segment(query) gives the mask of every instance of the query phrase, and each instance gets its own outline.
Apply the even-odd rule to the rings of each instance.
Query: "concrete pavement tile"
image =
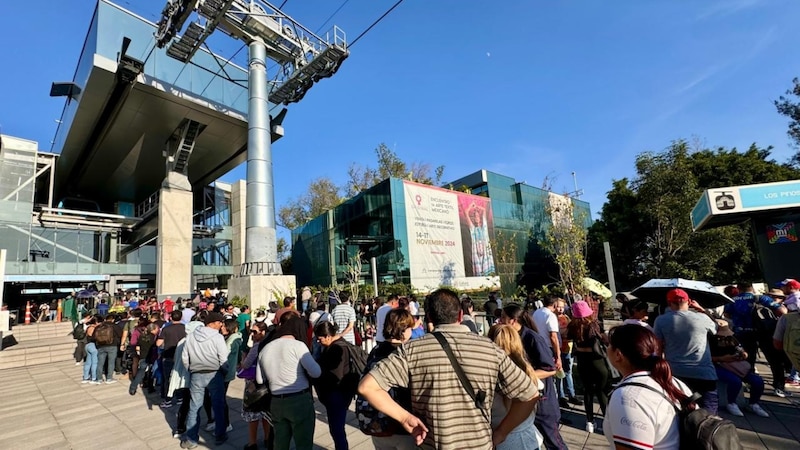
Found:
[[[24,422],[13,429],[4,430],[0,437],[2,440],[10,439],[14,440],[16,438],[30,436],[50,434],[61,434],[60,430],[57,423],[45,417],[41,419],[37,418],[36,422],[32,423],[31,418],[27,418]]]
[[[18,449],[22,448],[29,449],[61,449],[70,448],[68,443],[64,437],[59,431],[55,433],[43,434],[32,436],[24,436],[6,440],[7,439],[0,439],[0,448],[7,449]]]
[[[740,441],[743,447],[745,448],[762,450],[766,448],[763,443],[758,434],[752,431],[740,430],[739,433]]]

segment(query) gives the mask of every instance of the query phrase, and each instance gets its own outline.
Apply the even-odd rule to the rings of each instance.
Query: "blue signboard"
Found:
[[[745,187],[739,188],[739,192],[742,208],[757,208],[772,207],[791,206],[796,204],[800,204],[800,181],[791,183],[769,184]]]
[[[711,214],[710,207],[707,194],[705,192],[694,208],[691,213],[691,220],[693,229],[697,229],[709,218]]]

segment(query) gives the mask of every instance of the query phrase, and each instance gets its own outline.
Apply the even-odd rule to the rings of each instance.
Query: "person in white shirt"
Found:
[[[560,331],[557,317],[555,313],[556,304],[559,299],[553,296],[549,296],[544,299],[544,307],[538,309],[532,314],[532,318],[537,328],[538,333],[549,342],[553,351],[553,355],[555,359],[555,366],[557,371],[562,369],[562,364],[560,350]]]
[[[669,365],[662,355],[661,349],[653,332],[642,326],[630,324],[612,328],[608,333],[609,343],[608,354],[611,364],[621,372],[623,378],[614,391],[608,405],[604,422],[604,432],[611,449],[622,448],[644,450],[658,450],[677,449],[680,445],[679,419],[675,408],[680,406],[680,402],[691,395],[691,391],[682,381],[672,377]]]
[[[390,310],[398,307],[399,300],[397,294],[391,294],[388,298],[386,303],[379,308],[376,312],[376,334],[375,338],[376,342],[380,343],[386,341],[383,331],[386,316]]]

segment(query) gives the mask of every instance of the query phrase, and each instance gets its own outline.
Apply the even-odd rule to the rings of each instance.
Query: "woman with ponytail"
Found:
[[[657,450],[678,449],[680,444],[679,420],[674,406],[680,407],[680,402],[692,393],[684,383],[673,377],[669,365],[663,357],[661,348],[653,332],[639,325],[623,325],[611,329],[608,334],[609,343],[608,354],[610,362],[619,370],[623,378],[609,400],[604,425],[605,434],[612,449],[652,449]],[[634,384],[642,384],[657,391],[651,390]]]

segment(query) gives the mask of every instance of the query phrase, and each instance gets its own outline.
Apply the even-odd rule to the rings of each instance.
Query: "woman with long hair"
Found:
[[[567,328],[567,337],[573,341],[573,354],[577,363],[578,372],[584,388],[584,405],[586,417],[586,432],[593,433],[595,429],[593,398],[597,397],[601,410],[605,416],[608,401],[609,373],[604,353],[598,352],[599,346],[607,344],[607,337],[602,332],[598,321],[594,318],[592,308],[584,301],[575,301],[572,306],[572,312],[573,318]],[[601,431],[601,422],[597,422],[597,429]]]
[[[259,353],[267,343],[266,339],[268,326],[262,321],[256,321],[251,326],[250,331],[253,343],[245,358],[241,361],[237,375],[245,380],[245,390],[254,389],[255,379],[255,367],[257,363]],[[270,426],[269,417],[267,411],[253,411],[243,405],[241,414],[242,420],[248,423],[248,442],[244,450],[257,450],[258,446],[257,442],[259,421],[261,423],[264,433],[264,443],[266,448],[272,448],[274,433]]]
[[[336,323],[325,321],[316,325],[314,332],[323,348],[318,360],[322,373],[315,383],[316,392],[321,403],[325,406],[328,419],[329,431],[334,442],[335,450],[347,450],[349,446],[345,429],[347,411],[356,391],[356,383],[349,383],[350,344],[337,334],[338,328]]]
[[[87,343],[85,347],[86,357],[83,366],[83,378],[82,383],[100,384],[101,379],[99,378],[97,373],[98,359],[98,352],[94,335],[94,333],[99,323],[103,323],[103,318],[99,315],[93,315],[87,323],[86,336]]]
[[[538,404],[534,423],[544,439],[545,446],[548,450],[561,449],[566,450],[567,446],[560,434],[559,429],[561,418],[561,413],[558,401],[558,396],[553,377],[556,372],[554,356],[550,342],[539,334],[530,315],[519,304],[509,304],[501,309],[500,324],[510,325],[519,335],[527,357],[534,369],[537,377],[543,382],[542,399]]]
[[[383,334],[385,340],[377,344],[369,354],[365,370],[366,374],[381,361],[386,358],[405,343],[411,339],[412,332],[417,322],[409,310],[397,308],[389,311],[385,316]],[[365,424],[373,431],[380,431],[381,436],[372,435],[372,442],[376,450],[411,450],[417,448],[413,438],[398,422],[391,418],[382,414],[376,414],[370,422]],[[411,411],[411,397],[410,390],[405,388],[390,388],[389,395],[406,410]],[[359,410],[359,406],[369,408],[367,400],[358,396],[356,409]]]
[[[642,326],[630,324],[618,326],[611,329],[608,334],[609,343],[608,356],[612,365],[619,370],[624,378],[613,392],[609,401],[604,424],[605,434],[612,448],[621,449],[640,448],[651,448],[655,450],[678,449],[680,444],[680,434],[679,421],[675,408],[684,399],[691,394],[691,390],[681,381],[672,377],[671,369],[662,355],[662,350],[653,332]],[[647,387],[634,385],[639,384]]]
[[[534,383],[539,384],[539,390],[543,389],[543,385],[536,375],[535,371],[527,359],[523,348],[522,341],[517,331],[510,325],[497,324],[491,327],[488,337],[509,356],[512,362],[527,373]],[[535,412],[511,431],[503,442],[495,447],[498,450],[538,450],[540,441],[534,422]],[[505,397],[495,398],[492,407],[492,424],[493,428],[497,427],[507,413],[511,400]],[[494,394],[499,396],[499,391]]]

